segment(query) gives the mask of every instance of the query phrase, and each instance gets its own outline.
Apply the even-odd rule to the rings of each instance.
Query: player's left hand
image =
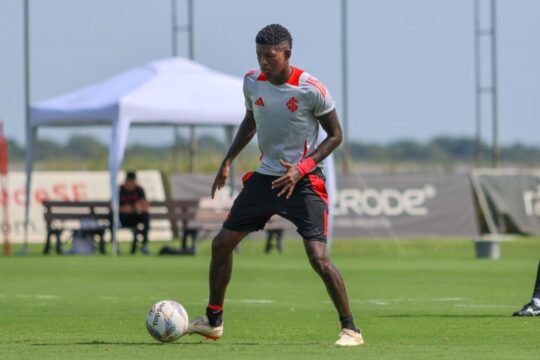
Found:
[[[294,188],[296,184],[301,178],[300,174],[296,168],[296,165],[284,161],[280,158],[280,164],[287,169],[286,173],[282,176],[272,182],[272,189],[277,189],[281,188],[277,196],[280,197],[284,194],[287,199],[289,199],[293,192]]]

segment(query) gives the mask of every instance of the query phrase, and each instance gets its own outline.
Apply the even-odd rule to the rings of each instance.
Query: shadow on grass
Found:
[[[222,342],[217,344],[213,341],[189,342],[183,342],[181,341],[168,343],[146,342],[128,342],[100,341],[94,340],[96,341],[80,342],[48,343],[39,343],[29,344],[32,346],[43,347],[52,346],[50,347],[59,346],[94,346],[109,345],[132,346],[194,346],[192,345],[203,346],[207,345],[216,346],[259,346],[263,345],[282,346],[305,346],[322,345],[319,343],[314,342],[298,343],[271,343],[271,344],[259,342],[228,342],[226,343]]]
[[[164,345],[160,343],[142,342],[124,342],[118,341],[120,342],[96,341],[91,341],[89,342],[75,342],[69,343],[71,342],[57,343],[35,343],[30,345],[33,346],[43,347],[52,346],[50,347],[59,346],[73,346],[88,345],[93,346],[98,345],[110,345],[133,346],[159,346]],[[180,343],[171,343],[174,345],[180,345]],[[186,346],[186,343],[181,344]]]

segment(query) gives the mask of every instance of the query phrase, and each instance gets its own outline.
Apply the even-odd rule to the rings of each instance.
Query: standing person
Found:
[[[133,228],[133,239],[131,253],[135,254],[137,250],[138,234],[142,235],[142,241],[141,252],[146,255],[149,254],[148,245],[149,219],[148,209],[149,205],[145,195],[145,191],[137,182],[136,173],[133,171],[127,171],[125,181],[120,187],[119,194],[119,218],[121,227]]]
[[[540,316],[540,260],[538,266],[535,284],[531,300],[526,304],[522,308],[522,309],[513,313],[513,316]]]
[[[191,322],[188,331],[216,340],[223,335],[223,310],[225,294],[232,272],[233,250],[248,233],[262,229],[272,215],[277,214],[289,220],[296,225],[298,233],[302,236],[305,249],[311,265],[321,278],[338,313],[342,329],[335,344],[341,346],[355,346],[363,343],[362,335],[354,322],[342,277],[329,258],[326,245],[328,204],[321,162],[338,147],[342,140],[342,132],[332,97],[324,85],[310,74],[290,65],[292,39],[288,30],[281,25],[273,24],[263,28],[256,36],[256,52],[260,70],[251,70],[244,77],[244,90],[246,113],[233,142],[218,171],[211,192],[212,196],[225,185],[230,169],[230,164],[256,134],[261,151],[261,163],[256,172],[247,174],[243,177],[244,187],[235,200],[229,215],[219,232],[213,240],[209,279],[210,291],[209,301],[205,315]],[[319,124],[328,136],[317,146]]]

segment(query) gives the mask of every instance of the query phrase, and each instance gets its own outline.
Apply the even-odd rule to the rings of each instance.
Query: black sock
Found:
[[[536,278],[535,287],[533,293],[533,298],[535,298],[540,299],[540,261],[539,261],[537,273]]]
[[[349,329],[355,331],[359,333],[361,331],[355,326],[353,316],[351,315],[348,316],[340,316],[340,321],[342,329],[343,328]]]
[[[210,325],[214,327],[220,326],[223,322],[222,318],[223,312],[223,306],[209,305],[206,309],[206,316],[208,317]]]

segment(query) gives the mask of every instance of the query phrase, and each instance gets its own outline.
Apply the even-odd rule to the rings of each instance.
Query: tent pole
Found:
[[[171,36],[171,40],[172,54],[175,58],[178,54],[178,32],[177,11],[177,0],[171,0],[171,30],[172,28]]]
[[[351,161],[350,156],[349,133],[348,96],[348,55],[347,51],[348,47],[348,42],[347,38],[348,34],[347,15],[347,0],[342,0],[341,3],[341,55],[341,63],[342,67],[341,71],[342,93],[342,109],[343,141],[343,147],[342,170],[344,175],[350,174]]]
[[[30,34],[29,11],[29,0],[24,0],[24,18],[23,22],[24,30],[24,79],[25,83],[24,92],[24,112],[26,127],[26,166],[25,164],[27,181],[26,188],[24,233],[23,246],[18,255],[28,255],[29,251],[28,246],[28,229],[31,186],[31,174],[33,165],[32,144],[34,137],[34,131],[30,126],[29,110],[30,106],[30,47],[29,38]]]
[[[178,57],[178,33],[180,29],[178,25],[177,7],[177,0],[171,0],[171,52],[173,57]],[[174,136],[172,150],[172,159],[171,172],[175,171],[178,161],[179,143],[178,138],[179,126],[174,124],[173,128]]]
[[[194,36],[193,34],[194,28],[193,24],[194,20],[194,5],[193,0],[188,0],[188,22],[189,42],[188,55],[189,59],[194,60],[195,56],[194,55]]]
[[[37,134],[37,129],[33,128],[30,128],[27,133],[26,140],[27,144],[25,154],[25,171],[26,175],[25,198],[24,228],[24,233],[23,246],[17,255],[28,255],[29,251],[28,246],[28,238],[29,216],[31,200],[31,186],[32,182],[33,162],[33,144]]]

